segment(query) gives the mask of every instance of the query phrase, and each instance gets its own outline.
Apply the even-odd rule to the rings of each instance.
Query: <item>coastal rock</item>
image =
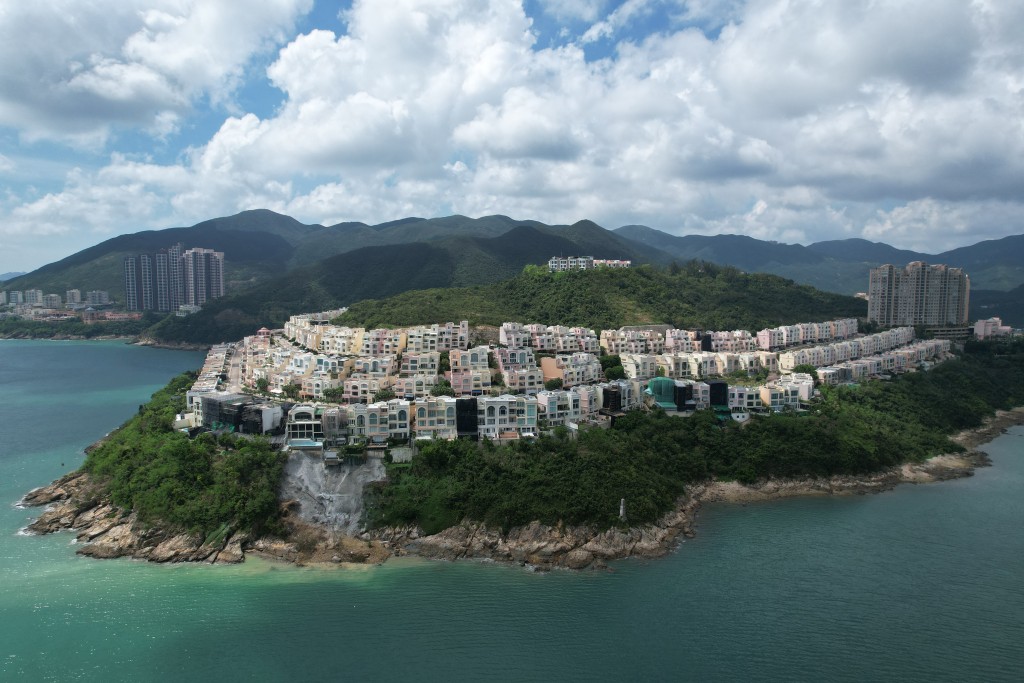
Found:
[[[83,499],[88,498],[84,494],[90,486],[91,482],[89,475],[83,472],[76,471],[63,476],[50,484],[46,486],[34,489],[26,494],[18,504],[32,507],[50,504],[59,501],[63,501],[73,498]]]
[[[571,569],[577,570],[585,568],[591,564],[594,560],[593,554],[581,548],[577,548],[567,553],[563,561],[564,566]]]
[[[71,524],[78,515],[77,506],[73,501],[63,500],[52,505],[27,527],[30,532],[41,534],[47,534],[71,528]]]
[[[100,505],[86,513],[78,515],[72,527],[79,531],[77,538],[82,541],[90,541],[107,532],[119,523],[123,516],[121,510],[108,505]]]
[[[201,538],[188,534],[179,534],[159,543],[148,555],[149,560],[161,563],[175,561],[200,561],[210,556],[216,550],[208,546],[204,549]]]
[[[248,542],[249,538],[247,534],[239,532],[231,536],[223,547],[212,560],[219,564],[235,564],[243,562],[245,558],[243,546]]]
[[[123,522],[112,527],[105,533],[96,537],[92,542],[78,549],[77,553],[86,556],[105,559],[129,556],[134,556],[140,549],[139,534],[133,529],[134,523],[134,515]]]
[[[250,549],[259,554],[265,555],[269,558],[292,562],[296,561],[298,557],[298,549],[295,544],[280,539],[262,538],[255,541]]]
[[[414,546],[419,554],[429,558],[447,560],[453,560],[465,556],[468,548],[472,547],[472,543],[479,525],[469,524],[465,524],[452,527],[437,534],[419,539]]]

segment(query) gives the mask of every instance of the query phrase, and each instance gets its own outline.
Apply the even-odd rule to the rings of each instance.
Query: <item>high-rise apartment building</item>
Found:
[[[65,299],[67,304],[78,304],[82,303],[82,297],[81,290],[77,289],[66,290]]]
[[[183,263],[182,254],[183,248],[183,244],[179,243],[170,247],[166,250],[167,258],[167,286],[168,292],[169,310],[176,311],[184,302]]]
[[[126,256],[123,261],[125,296],[125,308],[129,311],[135,311],[142,310],[140,295],[141,289],[139,259],[137,256]]]
[[[889,264],[870,270],[868,296],[869,300],[868,320],[887,326],[914,325],[965,325],[968,320],[969,292],[969,278],[963,270],[942,265],[932,265],[922,262],[912,262],[903,269]]]
[[[224,256],[222,252],[199,248],[184,251],[181,243],[155,253],[124,257],[125,292],[126,310],[154,310],[163,312],[176,311],[183,304],[200,306],[208,300],[224,295],[223,273]]]
[[[224,254],[210,249],[194,248],[185,251],[182,256],[184,287],[184,304],[199,306],[203,305],[207,300],[223,296],[224,291],[223,272]]]

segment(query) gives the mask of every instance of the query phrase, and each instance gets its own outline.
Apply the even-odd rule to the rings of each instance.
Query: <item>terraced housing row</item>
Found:
[[[811,399],[815,389],[812,377],[792,371],[802,365],[815,365],[822,382],[835,383],[906,371],[947,356],[950,346],[947,340],[914,341],[913,328],[898,328],[871,335],[857,336],[857,320],[849,319],[774,328],[753,334],[742,330],[714,332],[656,327],[595,331],[587,328],[507,322],[500,327],[497,345],[473,344],[468,322],[372,330],[330,324],[341,310],[293,316],[279,332],[265,329],[235,345],[211,349],[211,366],[189,394],[190,413],[185,425],[265,432],[283,428],[292,442],[352,440],[382,443],[412,439],[488,438],[499,442],[532,437],[544,429],[563,425],[573,430],[586,423],[606,424],[626,411],[652,403],[678,415],[711,407],[740,421],[752,413],[796,409]],[[620,357],[619,378],[610,380],[598,354]],[[761,372],[771,379],[758,387],[736,383],[737,378]],[[237,387],[223,380],[232,361],[237,367]],[[264,389],[268,400],[245,394]],[[786,351],[765,349],[761,346],[781,347],[803,345]]]

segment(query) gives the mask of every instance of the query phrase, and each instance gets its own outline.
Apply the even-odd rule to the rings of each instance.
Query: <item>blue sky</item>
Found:
[[[849,0],[842,3],[786,0],[403,0],[338,3],[291,0],[239,3],[226,0],[49,0],[5,6],[0,22],[0,271],[30,270],[121,233],[189,224],[251,208],[269,208],[311,223],[381,222],[407,216],[504,214],[557,224],[589,218],[609,228],[637,222],[677,234],[739,233],[788,243],[859,236],[930,252],[1022,232],[1024,182],[1024,4],[1007,0]]]

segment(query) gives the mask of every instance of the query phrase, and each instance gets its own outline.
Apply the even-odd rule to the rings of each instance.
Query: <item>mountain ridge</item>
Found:
[[[353,220],[329,225],[307,224],[263,208],[200,222],[193,226],[144,231],[117,236],[4,283],[4,289],[39,289],[60,294],[68,289],[107,289],[116,300],[123,300],[122,259],[127,254],[151,252],[178,242],[225,251],[227,290],[236,295],[270,282],[286,288],[302,287],[303,276],[324,284],[320,294],[332,291],[329,258],[359,251],[360,258],[330,262],[350,273],[348,290],[376,297],[395,293],[392,280],[414,280],[423,286],[444,287],[483,284],[514,276],[527,264],[543,264],[554,255],[585,255],[632,260],[636,264],[684,264],[694,259],[779,276],[826,291],[848,294],[866,290],[869,268],[888,262],[900,265],[914,259],[965,267],[976,291],[1010,291],[1024,284],[1024,235],[1014,235],[930,255],[858,238],[824,241],[805,246],[760,240],[744,235],[675,235],[642,225],[627,225],[611,231],[586,218],[569,225],[520,220],[499,213],[477,218],[457,215],[434,218],[408,217],[373,225]],[[993,315],[1014,302],[1014,295],[989,297],[985,313]],[[351,296],[320,296],[308,289],[312,301],[352,302]],[[412,258],[414,250],[441,260],[432,266]],[[405,271],[390,265],[389,252],[404,265]],[[379,287],[375,292],[363,286],[363,282]],[[260,289],[272,299],[278,294]]]

